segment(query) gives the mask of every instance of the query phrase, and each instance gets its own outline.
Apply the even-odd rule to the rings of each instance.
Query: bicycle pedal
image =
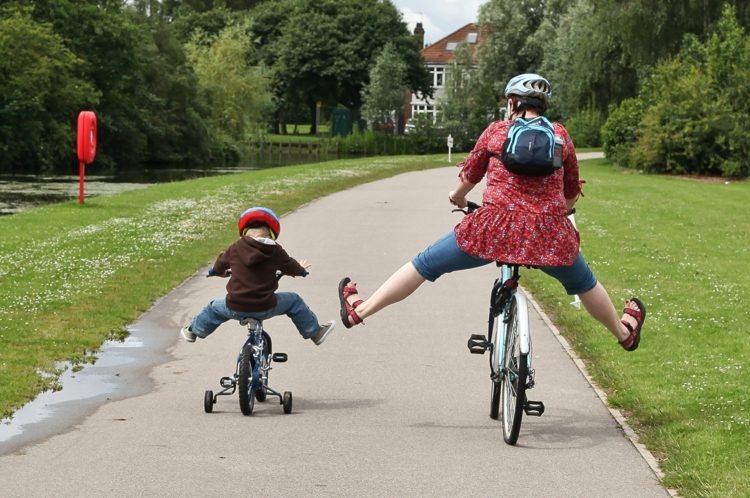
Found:
[[[535,401],[527,400],[524,407],[524,411],[526,415],[533,416],[540,416],[544,413],[545,409],[543,402],[539,401]]]
[[[468,341],[467,346],[471,354],[484,354],[488,348],[489,350],[490,344],[487,340],[486,336],[477,334],[473,334]]]
[[[287,361],[289,356],[285,353],[273,353],[272,358],[273,361],[278,363],[282,363]]]
[[[223,377],[220,379],[220,383],[221,387],[225,388],[229,388],[234,386],[234,381],[232,378],[228,377]]]

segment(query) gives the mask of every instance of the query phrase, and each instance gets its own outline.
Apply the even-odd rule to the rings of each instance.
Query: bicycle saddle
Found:
[[[246,318],[239,320],[239,323],[244,326],[253,327],[253,328],[259,326],[262,322],[259,320],[252,318]]]

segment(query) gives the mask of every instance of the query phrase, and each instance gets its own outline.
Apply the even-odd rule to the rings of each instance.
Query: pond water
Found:
[[[339,158],[317,155],[305,154],[268,157],[254,157],[245,164],[234,167],[224,168],[158,169],[146,169],[119,171],[115,174],[98,174],[95,167],[87,167],[84,190],[86,198],[102,195],[110,195],[133,189],[144,188],[156,183],[178,181],[187,179],[248,171],[295,164],[316,162]],[[79,194],[79,178],[77,174],[65,175],[46,175],[0,174],[0,215],[8,215],[23,211],[42,204],[76,200]]]

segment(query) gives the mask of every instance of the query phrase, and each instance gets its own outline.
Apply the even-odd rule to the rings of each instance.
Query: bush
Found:
[[[581,110],[565,121],[565,125],[572,139],[577,147],[597,147],[601,146],[601,135],[600,131],[605,120],[604,114],[600,111],[592,107]]]
[[[620,106],[611,110],[609,119],[602,130],[605,152],[615,164],[640,168],[648,172],[679,174],[720,175],[728,177],[745,177],[750,175],[750,138],[746,124],[750,115],[750,88],[744,83],[750,79],[750,39],[738,24],[730,7],[726,7],[716,32],[702,45],[693,35],[686,37],[682,50],[676,58],[661,63],[644,83],[637,99],[623,101]]]
[[[638,99],[625,99],[617,106],[610,106],[609,115],[601,130],[601,138],[606,157],[618,166],[630,166],[629,153],[637,138],[637,133],[644,111],[644,106],[642,101]]]
[[[442,152],[447,149],[446,138],[448,134],[446,130],[438,128],[433,124],[432,117],[427,114],[422,113],[414,115],[411,119],[414,128],[406,137],[409,147],[410,153],[419,154],[425,154]]]
[[[331,148],[335,150],[340,154],[346,156],[391,155],[408,154],[412,153],[409,149],[407,142],[403,137],[394,136],[390,133],[369,130],[361,133],[353,133],[344,137],[335,137],[328,139]]]

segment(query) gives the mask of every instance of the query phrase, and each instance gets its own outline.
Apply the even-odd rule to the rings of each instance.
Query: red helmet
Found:
[[[280,231],[280,221],[277,215],[270,209],[262,207],[253,207],[244,211],[241,215],[238,221],[238,228],[240,236],[241,236],[245,228],[252,222],[260,222],[268,226],[272,234],[274,239],[278,238]]]

